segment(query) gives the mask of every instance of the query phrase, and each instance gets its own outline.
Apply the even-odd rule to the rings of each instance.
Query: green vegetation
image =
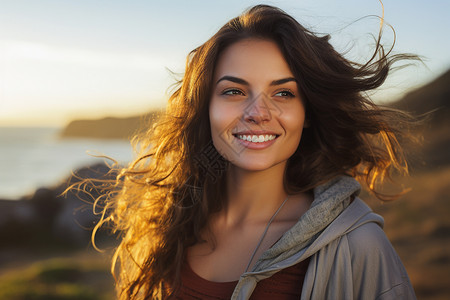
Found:
[[[71,259],[52,259],[45,261],[36,263],[21,271],[10,272],[0,278],[0,299],[21,300],[21,299],[34,300],[50,300],[54,299],[62,300],[77,299],[75,300],[114,299],[114,294],[113,281],[109,272],[108,268],[105,264],[93,263],[89,260],[82,262],[78,262]]]

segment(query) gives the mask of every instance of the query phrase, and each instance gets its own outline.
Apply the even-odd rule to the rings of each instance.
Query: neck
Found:
[[[227,193],[228,197],[226,203],[224,211],[224,215],[228,222],[235,223],[239,223],[245,221],[262,221],[267,222],[267,220],[277,209],[285,199],[287,195],[284,189],[283,183],[285,163],[281,163],[267,170],[261,171],[249,171],[238,168],[232,165],[227,173]]]

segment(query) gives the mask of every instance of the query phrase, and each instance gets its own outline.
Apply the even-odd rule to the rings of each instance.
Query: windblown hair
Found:
[[[381,182],[394,169],[406,171],[407,167],[398,139],[405,129],[403,125],[409,123],[409,116],[402,112],[377,106],[368,98],[367,92],[382,85],[395,62],[405,59],[415,59],[410,55],[392,55],[380,45],[381,30],[371,59],[362,64],[347,60],[330,45],[328,35],[322,36],[309,31],[280,9],[259,4],[228,22],[208,41],[189,54],[184,76],[171,95],[166,112],[156,124],[134,140],[140,156],[120,173],[106,205],[104,217],[98,225],[109,223],[122,234],[122,240],[115,253],[112,269],[117,281],[117,289],[121,299],[163,298],[176,290],[186,249],[200,241],[200,231],[207,227],[209,215],[221,209],[225,195],[225,176],[227,161],[220,156],[212,144],[209,119],[209,102],[212,92],[215,65],[224,49],[242,39],[255,38],[273,41],[279,46],[297,81],[306,110],[306,118],[309,125],[304,131],[299,147],[288,162],[284,180],[285,189],[289,193],[307,192],[339,175],[347,174],[367,183],[369,189],[376,193],[376,183]]]

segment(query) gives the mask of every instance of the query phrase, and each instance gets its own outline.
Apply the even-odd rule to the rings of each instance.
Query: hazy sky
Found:
[[[183,72],[185,58],[189,51],[203,43],[229,19],[236,16],[251,5],[262,3],[278,6],[292,15],[300,22],[317,32],[332,33],[332,44],[339,50],[347,50],[354,45],[348,56],[359,59],[368,54],[370,35],[378,32],[379,20],[374,17],[359,18],[370,15],[382,15],[382,9],[378,0],[339,0],[242,1],[234,0],[221,1],[177,0],[171,1],[129,0],[0,0],[0,125],[15,126],[61,126],[75,118],[91,118],[109,115],[125,116],[144,112],[156,107],[163,107],[167,96],[167,90],[174,81],[167,69],[177,72]],[[394,27],[397,37],[394,52],[411,52],[424,56],[426,66],[418,65],[397,73],[373,98],[379,101],[386,101],[397,98],[405,92],[434,78],[450,68],[450,41],[448,37],[450,0],[384,0],[385,20]],[[385,43],[392,43],[393,35],[389,28],[385,28]]]

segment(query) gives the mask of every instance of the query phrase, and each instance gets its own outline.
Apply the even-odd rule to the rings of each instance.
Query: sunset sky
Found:
[[[203,43],[229,19],[236,16],[250,6],[262,2],[235,0],[219,1],[179,0],[169,1],[131,0],[0,0],[0,126],[62,126],[72,119],[133,115],[164,106],[168,89],[174,80],[169,70],[179,73],[183,72],[185,58],[189,51]],[[373,98],[378,101],[386,101],[398,98],[405,92],[429,81],[450,68],[450,41],[448,37],[450,0],[384,0],[385,20],[394,27],[397,37],[394,52],[411,52],[423,56],[426,66],[418,64],[397,73]],[[362,60],[367,53],[370,34],[378,34],[379,20],[374,17],[359,18],[366,16],[383,14],[379,0],[287,0],[283,1],[267,1],[263,3],[279,6],[313,31],[331,33],[333,45],[339,50],[347,50],[354,45],[348,56]],[[390,29],[385,27],[384,43],[392,43],[393,35]]]

